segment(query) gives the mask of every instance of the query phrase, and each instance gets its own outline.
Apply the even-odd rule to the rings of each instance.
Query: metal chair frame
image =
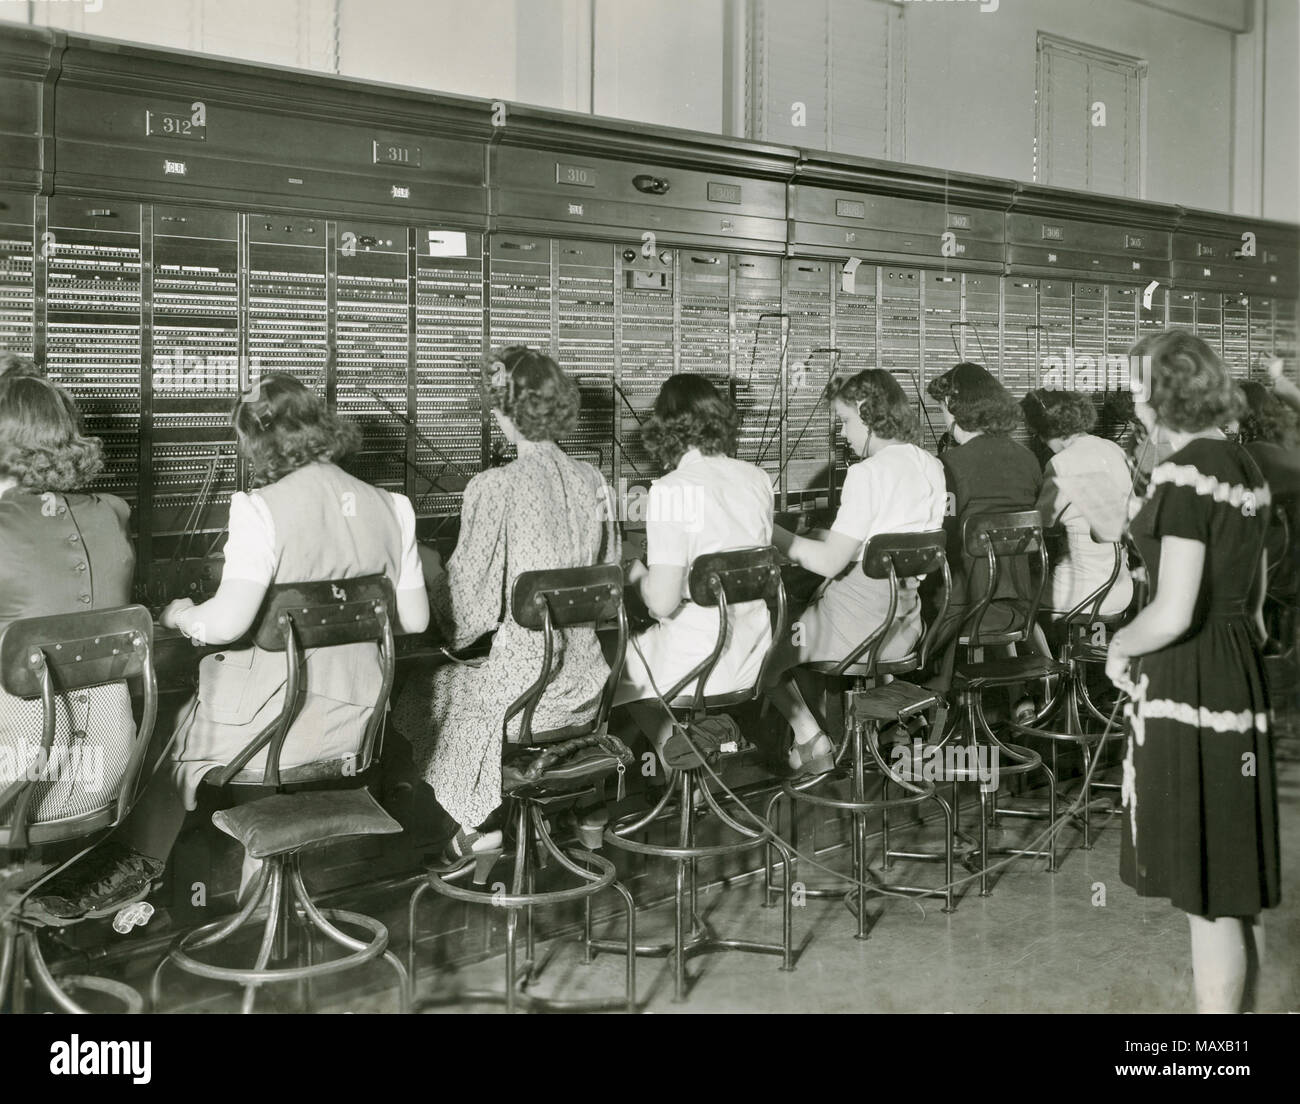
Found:
[[[408,972],[416,979],[417,905],[428,890],[470,904],[506,910],[505,984],[502,990],[466,990],[455,994],[456,1001],[504,1003],[506,1011],[592,1012],[610,1010],[637,1011],[635,955],[626,951],[636,945],[635,901],[609,860],[586,849],[567,847],[556,841],[546,821],[546,812],[574,803],[591,789],[549,794],[541,787],[528,786],[504,796],[515,837],[509,893],[501,883],[489,890],[458,886],[474,869],[468,865],[448,875],[430,871],[414,890],[408,905]],[[543,633],[543,658],[537,679],[507,708],[502,722],[503,750],[508,753],[586,734],[607,734],[609,712],[622,669],[628,631],[621,568],[615,564],[590,567],[527,572],[518,576],[512,589],[511,612],[518,625]],[[625,992],[621,998],[551,999],[528,992],[538,973],[534,909],[580,900],[584,902],[584,964],[592,962],[592,900],[604,889],[611,888],[622,898],[625,917]],[[618,631],[615,653],[596,714],[589,724],[539,734],[532,730],[534,714],[554,673],[555,635],[558,629],[616,622]],[[535,874],[552,860],[580,881],[575,887],[538,892]],[[510,741],[509,729],[512,718],[522,715],[519,740]],[[518,963],[520,913],[524,928],[524,962]]]
[[[889,581],[889,601],[884,620],[840,661],[809,666],[830,678],[849,679],[855,688],[846,695],[846,735],[837,752],[835,769],[810,779],[786,782],[770,800],[765,814],[771,823],[781,799],[850,813],[853,821],[850,840],[853,887],[807,887],[803,893],[811,898],[841,897],[857,919],[856,939],[868,938],[866,901],[873,892],[943,897],[945,913],[953,911],[953,810],[930,781],[906,779],[883,760],[878,743],[880,720],[872,717],[859,718],[858,697],[873,694],[864,684],[923,668],[928,660],[937,627],[943,622],[949,601],[951,576],[946,557],[946,538],[942,531],[923,533],[881,534],[871,538],[864,550],[861,569],[866,576]],[[882,870],[891,870],[895,858],[934,858],[930,853],[894,851],[890,846],[888,812],[897,808],[917,808],[929,800],[938,804],[945,822],[945,881],[941,888],[871,882],[867,854],[868,814],[880,810],[882,821]],[[942,584],[938,613],[924,630],[918,649],[905,657],[885,663],[879,658],[896,619],[900,578],[923,578],[935,571],[941,572]],[[934,707],[939,696],[901,704],[896,716],[900,722]],[[837,783],[850,781],[850,796],[846,799],[817,792],[827,783]],[[867,776],[879,775],[882,789],[878,798],[866,797]],[[784,892],[785,886],[774,886],[770,861],[765,868],[766,893]],[[791,811],[792,836],[798,813]],[[891,784],[903,792],[891,798]]]
[[[761,846],[775,847],[781,855],[786,885],[792,884],[793,857],[788,846],[771,831],[740,823],[725,810],[709,788],[704,766],[669,771],[665,791],[649,813],[628,815],[608,826],[605,843],[629,853],[668,859],[675,864],[674,933],[671,943],[634,945],[635,955],[670,958],[672,962],[675,1002],[684,1001],[688,994],[687,960],[699,954],[728,951],[781,955],[783,972],[795,969],[792,941],[793,920],[791,894],[784,894],[781,944],[720,938],[698,911],[698,860],[739,854]],[[719,610],[719,631],[712,652],[662,695],[678,721],[700,719],[751,700],[759,695],[774,652],[769,648],[754,686],[748,691],[711,696],[706,693],[707,682],[725,651],[729,606],[743,602],[765,600],[768,604],[773,643],[781,638],[788,624],[786,597],[774,549],[769,546],[702,555],[692,564],[687,583],[694,603]],[[692,794],[698,789],[709,811],[739,839],[716,844],[697,843],[697,817]],[[676,845],[654,844],[633,837],[666,816],[677,815]],[[587,944],[601,950],[620,950],[612,941],[592,939],[588,925]],[[697,684],[692,696],[680,696],[693,681]]]
[[[958,635],[953,648],[965,648],[968,656],[979,648],[1013,644],[1027,640],[1033,631],[1048,575],[1048,563],[1040,516],[1036,510],[974,515],[962,523],[962,544],[968,556],[986,558],[989,583],[965,621],[967,636]],[[971,749],[983,748],[999,758],[999,777],[1014,777],[1042,769],[1048,782],[1048,818],[1056,821],[1057,790],[1055,773],[1036,751],[1004,741],[991,727],[983,711],[983,687],[957,685],[955,689],[963,712],[941,737],[938,747],[946,747],[960,728],[964,744]],[[946,772],[942,780],[951,783],[955,837],[973,846],[961,859],[964,865],[979,872],[979,896],[989,896],[989,859],[992,854],[1047,858],[1047,871],[1054,874],[1058,868],[1054,832],[1045,848],[989,848],[990,819],[1010,811],[998,805],[996,792],[991,797],[983,785],[979,786],[980,817],[978,841],[961,830],[958,784],[975,780],[964,771]],[[1017,556],[1036,557],[1037,579],[1020,625],[994,633],[982,633],[983,618],[995,600],[1005,559]],[[1034,677],[1010,672],[991,685],[1007,685]],[[964,672],[960,666],[957,675],[960,680]],[[965,674],[976,665],[968,663]]]
[[[158,698],[153,661],[153,626],[149,611],[139,604],[79,613],[15,620],[0,635],[0,684],[10,695],[42,701],[41,755],[46,763],[57,734],[56,694],[136,678],[141,684],[141,715],[116,800],[89,813],[50,822],[29,822],[38,779],[21,778],[0,789],[0,811],[9,810],[6,822],[0,825],[0,847],[21,853],[34,845],[79,839],[119,826],[132,806],[141,768],[155,726]],[[143,1000],[133,988],[116,981],[84,975],[54,977],[43,955],[39,940],[40,921],[25,911],[23,903],[0,899],[0,1005],[15,1013],[27,1010],[26,971],[30,971],[33,989],[53,1000],[62,1011],[77,1014],[90,1012],[66,991],[70,988],[102,993],[117,1000],[127,1014],[143,1012]]]
[[[1058,748],[1062,743],[1074,744],[1080,752],[1086,791],[1081,811],[1073,817],[1083,826],[1083,850],[1092,850],[1092,798],[1094,790],[1118,791],[1119,784],[1092,780],[1092,756],[1103,754],[1107,743],[1122,734],[1122,725],[1111,725],[1111,718],[1102,712],[1093,700],[1087,686],[1087,665],[1096,661],[1081,638],[1095,624],[1115,625],[1123,614],[1102,616],[1100,610],[1117,581],[1122,565],[1122,545],[1115,541],[1112,570],[1107,579],[1061,618],[1067,632],[1058,661],[1067,669],[1052,694],[1037,713],[1031,724],[1008,720],[1008,727],[1018,735],[1035,737],[1049,742],[1051,772],[1059,779]],[[1035,819],[1043,819],[1047,814],[1035,809],[995,810],[995,815]],[[1046,728],[1043,723],[1063,713],[1062,728]],[[1097,720],[1104,727],[1099,731],[1089,731],[1085,723],[1087,719]]]
[[[373,761],[395,672],[395,645],[392,616],[395,600],[391,581],[384,575],[276,585],[269,588],[253,634],[256,645],[267,651],[283,651],[286,656],[286,694],[280,714],[225,766],[208,773],[203,782],[213,785],[274,787],[279,793],[291,785],[360,775]],[[389,948],[389,931],[380,921],[353,911],[317,908],[303,882],[299,849],[267,857],[245,903],[236,914],[195,928],[179,937],[154,971],[150,992],[155,1009],[160,1005],[162,972],[169,964],[192,975],[243,986],[242,1013],[252,1013],[259,987],[270,983],[297,982],[300,1001],[310,1010],[313,980],[382,959],[396,974],[401,1011],[410,1007],[410,980],[400,959]],[[384,678],[356,758],[323,762],[282,770],[280,762],[283,746],[303,705],[305,690],[305,649],[357,643],[378,643]],[[258,910],[268,905],[257,955],[251,967],[216,966],[195,957],[194,952],[218,946],[262,919]],[[320,934],[347,952],[341,958],[314,962],[313,936]],[[271,966],[290,959],[290,928],[297,918],[297,965]],[[262,772],[247,769],[248,762],[265,747],[267,760]],[[362,928],[369,938],[359,939],[339,929],[338,922]]]

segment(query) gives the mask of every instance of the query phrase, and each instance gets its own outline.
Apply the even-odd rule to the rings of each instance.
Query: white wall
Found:
[[[979,3],[905,2],[905,161],[1022,180],[1032,179],[1037,32],[1042,31],[1147,60],[1146,195],[1154,200],[1300,222],[1300,0],[1000,0],[996,11],[982,12]],[[28,3],[0,0],[0,20],[32,21],[78,31],[479,96],[519,101],[718,133],[730,129],[727,62],[743,44],[744,0],[140,0],[38,0]]]
[[[1228,137],[1231,117],[1232,34],[1128,0],[1036,0],[1031,4],[1003,0],[996,11],[982,12],[976,4],[907,4],[907,159],[911,162],[1031,181],[1035,120],[1036,44],[1039,31],[1147,60],[1149,64],[1147,87],[1146,197],[1154,200],[1215,209],[1230,207]]]

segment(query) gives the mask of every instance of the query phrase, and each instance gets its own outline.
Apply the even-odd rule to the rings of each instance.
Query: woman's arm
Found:
[[[638,560],[630,564],[627,571],[628,584],[635,586],[648,611],[657,619],[664,620],[671,616],[683,602],[682,591],[687,569],[674,565],[656,564],[648,568]]]
[[[1162,649],[1181,637],[1191,626],[1204,569],[1206,545],[1199,541],[1181,537],[1163,536],[1161,546],[1157,590],[1151,602],[1126,626],[1117,632],[1112,639],[1110,649],[1113,656],[1139,656]]]
[[[175,600],[166,607],[158,620],[163,626],[177,629],[199,645],[224,645],[240,639],[252,628],[266,593],[266,585],[244,579],[223,577],[217,593],[206,602],[196,605],[188,598]]]
[[[810,571],[827,578],[838,576],[852,561],[862,543],[850,537],[832,530],[825,532],[820,540],[791,535],[786,548],[776,547],[793,562]]]

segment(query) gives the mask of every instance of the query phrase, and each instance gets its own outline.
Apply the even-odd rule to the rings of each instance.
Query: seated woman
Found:
[[[918,419],[899,384],[887,370],[867,369],[841,382],[832,393],[832,407],[848,446],[861,460],[846,470],[839,510],[830,531],[820,537],[797,536],[777,526],[772,543],[792,561],[826,579],[796,623],[802,630],[779,643],[769,671],[768,696],[795,732],[790,764],[798,773],[818,773],[833,766],[833,750],[829,738],[803,698],[791,669],[806,662],[840,660],[880,626],[889,608],[889,581],[867,578],[860,569],[866,542],[876,534],[933,531],[942,528],[946,501],[944,470],[938,459],[918,447]],[[881,658],[896,659],[908,654],[921,638],[921,615],[915,580],[908,580],[900,587],[894,625],[882,647]]]
[[[948,557],[952,572],[952,592],[947,616],[935,639],[940,644],[957,632],[988,585],[987,561],[967,556],[962,544],[962,527],[967,518],[981,514],[1034,510],[1043,478],[1034,454],[1010,438],[1020,421],[1017,405],[1001,383],[982,367],[964,361],[930,382],[927,393],[940,403],[944,421],[956,444],[941,455],[949,496],[944,523],[948,538]],[[1017,598],[1030,589],[1022,564],[1001,576],[995,600],[985,615],[981,630],[993,632],[1008,628],[1016,620]]]
[[[397,632],[419,632],[428,624],[428,609],[416,547],[414,510],[405,495],[376,489],[341,470],[334,462],[359,445],[360,431],[328,410],[324,399],[290,375],[270,374],[238,400],[231,415],[239,452],[252,465],[252,492],[232,494],[223,574],[216,595],[199,605],[185,597],[169,603],[158,620],[201,644],[226,644],[242,639],[253,626],[269,585],[386,574],[395,584]],[[282,709],[286,678],[285,655],[251,646],[209,654],[200,661],[198,693],[180,715],[169,768],[156,771],[126,826],[125,835],[145,854],[165,861],[205,774],[230,762]],[[355,753],[383,681],[377,643],[316,648],[307,654],[303,707],[282,748],[281,765],[291,767]],[[248,763],[250,770],[265,766],[264,750]]]
[[[5,350],[0,350],[0,377],[37,377],[44,378],[47,374],[30,357],[20,354]]]
[[[505,348],[496,364],[491,389],[492,412],[503,434],[517,449],[517,460],[476,474],[465,489],[457,548],[445,568],[435,552],[427,556],[429,594],[437,626],[452,647],[462,648],[495,629],[490,655],[481,667],[448,664],[410,677],[398,700],[394,721],[412,745],[416,764],[457,827],[441,866],[457,870],[479,854],[501,851],[502,832],[483,830],[484,821],[501,805],[502,723],[508,706],[536,680],[543,660],[543,634],[518,626],[507,603],[516,577],[524,572],[620,562],[620,536],[608,486],[599,470],[566,454],[557,443],[577,422],[579,391],[551,357],[522,347]],[[610,671],[593,628],[564,629],[562,657],[532,720],[535,732],[580,723],[593,717]],[[512,719],[512,735],[518,731],[522,716]]]
[[[646,514],[647,563],[633,562],[626,575],[658,624],[634,635],[628,647],[623,675],[613,704],[628,704],[637,726],[651,739],[666,765],[690,750],[680,746],[671,719],[657,699],[712,652],[717,640],[719,611],[689,601],[688,580],[690,565],[702,554],[769,545],[772,537],[773,494],[771,478],[757,466],[732,458],[737,421],[734,409],[704,376],[678,374],[666,379],[642,428],[643,443],[666,474],[651,485]],[[757,601],[729,606],[727,645],[705,688],[710,695],[753,688],[772,639],[767,604]],[[694,684],[681,692],[694,693]]]
[[[19,373],[0,377],[0,630],[20,619],[109,608],[130,603],[135,555],[127,533],[128,505],[118,497],[78,492],[102,470],[101,441],[80,435],[75,404],[63,390],[48,381]],[[0,693],[0,798],[13,781],[39,778],[28,814],[30,824],[94,812],[116,801],[136,730],[127,684],[118,681],[55,697],[56,735],[50,754],[41,759],[42,703]],[[129,862],[138,888],[157,868],[145,870],[137,856],[130,858],[111,842],[98,850],[97,863],[110,854]],[[0,801],[0,824],[7,823],[12,810]],[[46,901],[57,895],[53,882],[46,890]]]
[[[1091,433],[1098,418],[1091,397],[1079,392],[1042,389],[1030,391],[1020,403],[1027,425],[1051,452],[1037,504],[1045,528],[1062,526],[1065,536],[1064,546],[1053,564],[1043,604],[1044,613],[1061,617],[1106,583],[1114,567],[1114,545],[1122,536],[1132,480],[1122,448]],[[1122,561],[1119,575],[1099,610],[1104,615],[1123,612],[1132,600],[1133,588],[1127,565]]]

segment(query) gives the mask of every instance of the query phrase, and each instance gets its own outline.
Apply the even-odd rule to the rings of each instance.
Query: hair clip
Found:
[[[493,362],[491,369],[490,385],[495,390],[505,390],[508,386],[510,374],[504,362],[499,360]]]

